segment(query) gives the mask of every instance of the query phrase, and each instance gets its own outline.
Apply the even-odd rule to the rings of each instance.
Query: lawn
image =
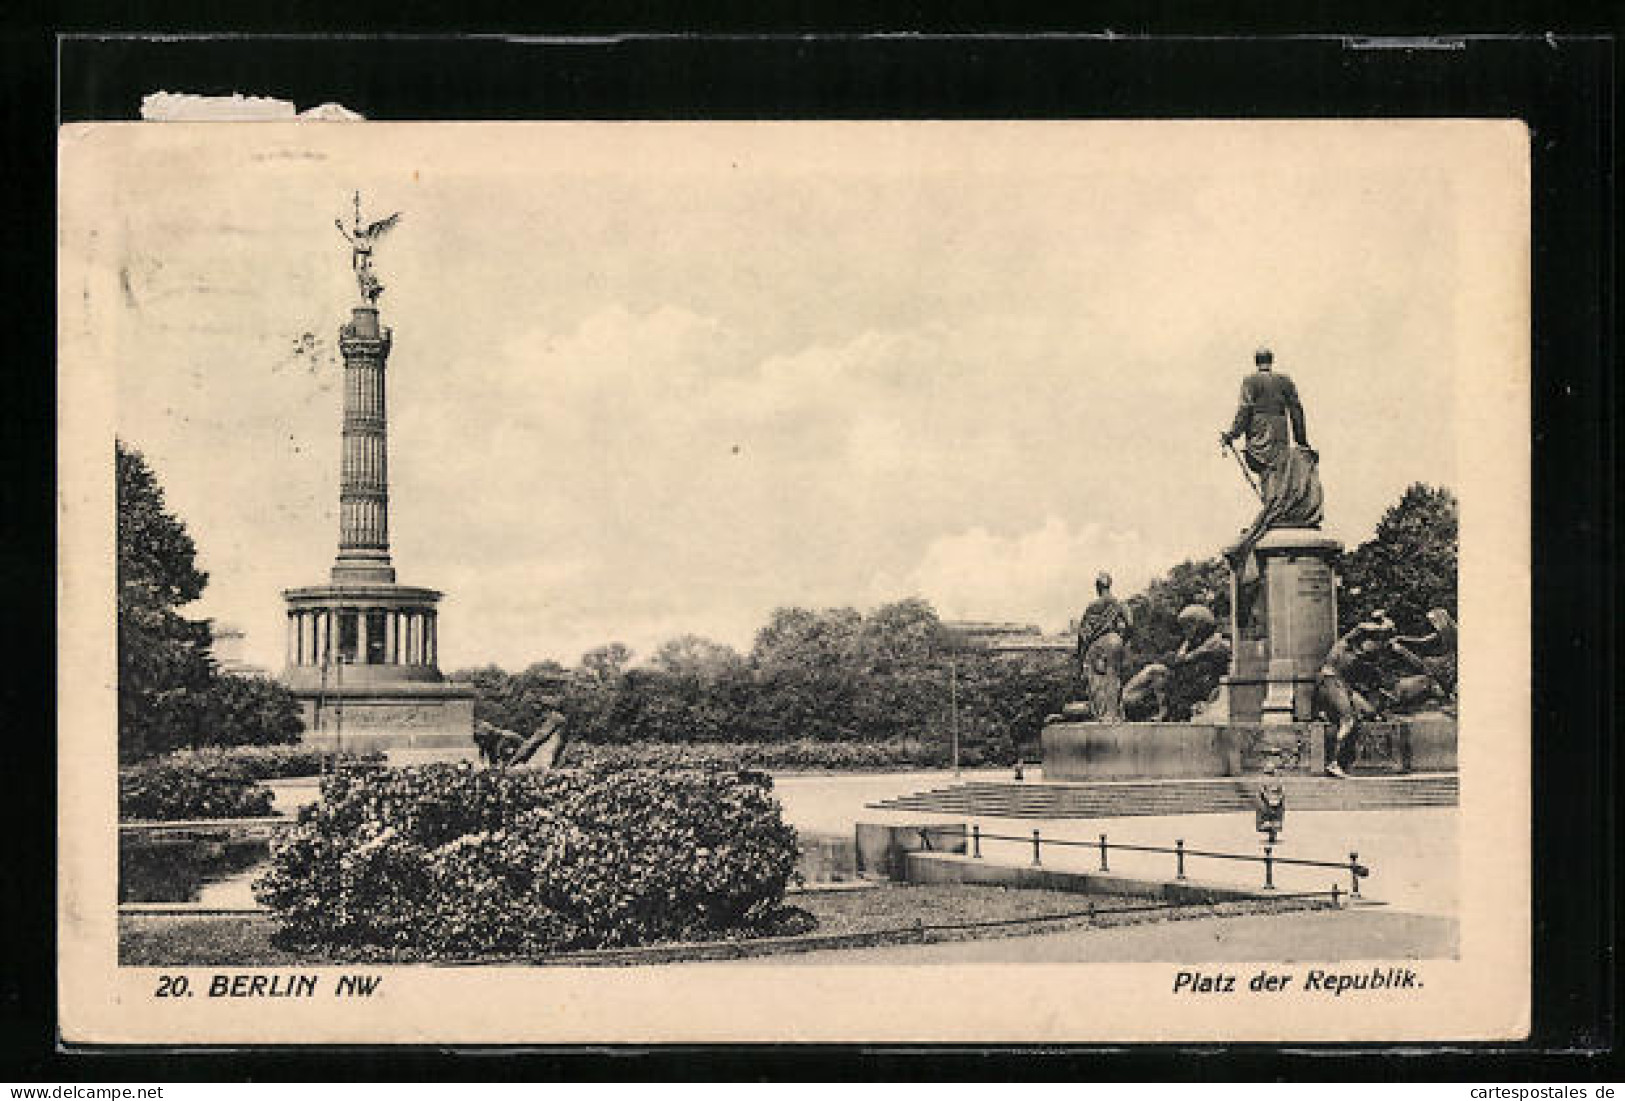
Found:
[[[896,935],[898,939],[935,940],[1020,935],[1088,925],[1109,926],[1169,920],[1185,920],[1314,907],[1325,903],[1306,900],[1253,901],[1168,907],[1137,898],[971,885],[887,885],[864,889],[806,892],[790,896],[787,901],[812,913],[818,924],[811,937]],[[205,917],[121,915],[119,919],[119,963],[129,966],[307,966],[340,961],[280,950],[271,943],[272,918],[260,915]],[[787,950],[797,950],[792,938],[782,943]]]

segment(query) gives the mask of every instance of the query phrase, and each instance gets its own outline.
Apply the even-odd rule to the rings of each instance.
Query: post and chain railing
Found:
[[[1032,866],[1041,866],[1043,845],[1093,849],[1098,852],[1100,873],[1110,873],[1109,855],[1111,851],[1172,855],[1175,859],[1175,880],[1185,881],[1187,859],[1194,858],[1263,864],[1263,890],[1276,891],[1275,872],[1277,866],[1328,868],[1346,872],[1350,877],[1350,899],[1361,899],[1360,880],[1370,875],[1369,867],[1360,863],[1358,852],[1350,852],[1347,862],[1316,860],[1276,855],[1274,844],[1265,844],[1262,855],[1187,848],[1183,839],[1177,839],[1173,847],[1110,842],[1107,834],[1101,833],[1097,840],[1043,839],[1039,829],[1033,829],[1029,837],[982,832],[979,825],[972,824],[970,840],[972,859],[980,859],[982,840],[1003,841],[1030,844],[1032,851]],[[928,827],[922,827],[921,833],[929,849]],[[1334,894],[1340,894],[1340,888],[1334,887]]]

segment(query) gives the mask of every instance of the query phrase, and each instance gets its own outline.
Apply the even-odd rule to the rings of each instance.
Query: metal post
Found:
[[[342,671],[345,660],[341,647],[336,660],[336,685],[335,718],[335,740],[334,759],[336,772],[339,756],[342,752],[343,714],[343,704],[344,700],[342,684]]]
[[[973,858],[981,858],[980,841],[980,830],[979,825],[973,824],[972,829],[972,852]]]
[[[1100,870],[1103,872],[1109,872],[1107,835],[1103,832],[1099,837]]]
[[[1032,865],[1037,866],[1041,864],[1040,853],[1040,831],[1035,828],[1032,832],[1033,858]]]
[[[315,696],[315,730],[323,731],[322,711],[327,705],[327,670],[333,663],[333,647],[322,645],[322,619],[313,616],[310,620],[310,645],[322,660],[322,686]],[[338,771],[338,757],[329,753],[322,753],[322,771]]]
[[[323,729],[323,716],[328,686],[328,677],[330,665],[329,657],[325,652],[321,655],[319,688],[313,717],[315,730],[319,732]]]
[[[1332,900],[1335,908],[1340,908],[1340,903],[1341,893],[1340,886],[1334,882],[1331,889]]]
[[[1181,838],[1176,841],[1176,878],[1183,881],[1186,877],[1185,872],[1185,863],[1184,842]]]
[[[961,776],[959,724],[957,704],[957,666],[955,658],[950,655],[949,661],[950,671],[950,693],[951,715],[952,749],[952,762],[955,778]]]
[[[1357,852],[1350,852],[1349,857],[1351,876],[1351,900],[1360,897],[1360,871]]]
[[[1275,890],[1273,879],[1273,846],[1265,845],[1264,850],[1264,864],[1265,878],[1263,889],[1268,890]]]

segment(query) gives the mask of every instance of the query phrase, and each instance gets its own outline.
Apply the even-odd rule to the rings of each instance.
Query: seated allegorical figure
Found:
[[[1456,688],[1455,622],[1446,610],[1436,607],[1426,614],[1433,631],[1425,635],[1399,636],[1384,612],[1375,613],[1374,618],[1385,621],[1391,629],[1386,634],[1368,638],[1361,646],[1359,662],[1353,667],[1348,682],[1353,692],[1353,701],[1361,719],[1411,715],[1434,709],[1450,711]]]
[[[556,767],[568,742],[565,716],[556,710],[548,710],[536,730],[528,737],[477,719],[473,736],[482,760],[487,764],[498,767],[527,767],[545,770]]]
[[[1425,614],[1432,631],[1424,635],[1395,637],[1389,649],[1410,669],[1415,677],[1425,677],[1437,686],[1439,698],[1454,697],[1457,686],[1457,649],[1458,627],[1447,609],[1435,607]],[[1414,678],[1401,678],[1401,684]]]
[[[1335,747],[1332,760],[1325,767],[1326,774],[1344,779],[1358,754],[1358,724],[1370,710],[1356,688],[1368,675],[1369,665],[1391,642],[1396,632],[1393,622],[1382,609],[1376,609],[1368,620],[1361,621],[1335,641],[1325,658],[1317,677],[1315,692],[1315,710],[1335,726]]]
[[[511,767],[526,767],[541,770],[548,770],[557,766],[562,757],[568,739],[565,715],[555,710],[549,710],[545,715],[542,723],[517,749],[507,763]]]
[[[1154,662],[1141,669],[1123,688],[1124,715],[1131,721],[1183,721],[1190,718],[1193,710],[1213,700],[1218,692],[1221,677],[1228,671],[1231,649],[1212,612],[1201,605],[1188,605],[1178,614],[1178,623],[1184,637],[1178,650],[1163,662]]]
[[[490,766],[504,763],[524,740],[523,736],[513,731],[502,728],[484,720],[475,720],[473,738],[482,761]]]

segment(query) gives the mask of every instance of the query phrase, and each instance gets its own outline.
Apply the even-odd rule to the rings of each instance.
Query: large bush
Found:
[[[321,802],[302,808],[298,823],[273,843],[271,870],[255,885],[258,898],[275,912],[280,945],[362,958],[425,959],[512,955],[757,933],[774,929],[786,916],[782,898],[798,857],[794,830],[784,822],[768,778],[756,773],[593,769],[568,773],[478,770],[462,764],[393,770],[346,770],[324,779]]]
[[[172,820],[268,816],[274,814],[272,792],[231,763],[178,754],[119,769],[119,814],[121,819]]]

